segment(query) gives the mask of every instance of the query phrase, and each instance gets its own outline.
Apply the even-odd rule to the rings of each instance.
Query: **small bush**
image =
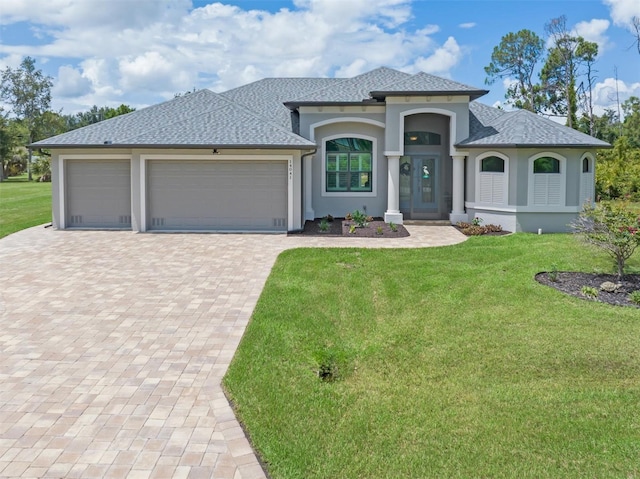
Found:
[[[398,231],[398,228],[396,224],[392,222],[389,222],[389,229],[390,227],[391,231],[396,232]]]
[[[629,295],[629,299],[632,303],[640,305],[640,290],[638,290],[631,292]]]
[[[383,228],[380,226],[379,225],[376,229],[376,234],[378,235],[382,235],[383,233]]]
[[[319,229],[323,232],[325,232],[329,230],[329,223],[327,219],[326,218],[322,218],[319,224]]]
[[[352,221],[355,223],[356,227],[360,227],[360,228],[368,226],[369,217],[364,213],[358,210],[355,210],[351,215]]]
[[[485,234],[487,232],[485,228],[481,226],[475,225],[471,225],[467,227],[462,229],[462,233],[468,236],[477,236]]]
[[[585,297],[589,299],[596,299],[598,296],[598,291],[596,288],[584,285],[581,289],[581,294]]]

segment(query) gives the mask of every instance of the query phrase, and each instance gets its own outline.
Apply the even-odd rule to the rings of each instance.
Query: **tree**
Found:
[[[617,273],[619,280],[623,277],[625,264],[640,244],[640,218],[621,202],[614,203],[602,202],[595,206],[586,205],[580,215],[571,225],[572,230],[586,243],[606,251],[616,262]]]
[[[635,39],[636,46],[639,54],[640,54],[640,17],[636,16],[632,16],[632,26],[634,31],[631,33],[634,35]]]
[[[623,134],[628,138],[630,147],[635,148],[640,148],[640,98],[632,96],[622,104],[625,119],[622,126]]]
[[[9,104],[13,113],[17,119],[24,123],[28,133],[28,145],[36,139],[35,134],[44,113],[50,109],[52,80],[50,76],[45,76],[42,71],[35,68],[35,60],[30,57],[25,57],[18,68],[14,70],[8,67],[2,72],[2,83],[0,87],[0,98]],[[28,179],[32,180],[30,164],[32,159],[31,151],[29,148],[28,169]]]
[[[593,93],[593,88],[595,81],[593,66],[596,60],[598,52],[598,47],[596,43],[586,41],[582,41],[578,46],[576,53],[577,56],[582,59],[586,68],[586,85],[582,82],[579,89],[582,93],[581,97],[582,109],[586,114],[589,121],[588,124],[589,126],[588,133],[593,136],[594,132]]]
[[[135,111],[136,109],[122,103],[118,108],[102,107],[98,107],[95,105],[89,110],[85,112],[81,112],[74,115],[65,115],[64,119],[67,125],[67,130],[69,131],[121,115]]]
[[[577,117],[578,105],[576,88],[579,66],[585,63],[592,64],[598,52],[597,44],[585,41],[582,37],[571,35],[566,26],[566,17],[564,16],[553,19],[545,26],[545,30],[551,39],[553,44],[548,53],[547,59],[540,74],[546,98],[546,107],[553,114],[567,117],[566,125],[572,128],[577,127]]]
[[[506,97],[514,106],[534,112],[540,111],[539,87],[532,82],[538,62],[542,59],[544,52],[544,42],[537,34],[527,29],[523,29],[516,33],[509,33],[502,37],[500,44],[494,48],[491,58],[491,63],[484,69],[487,75],[486,84],[492,84],[499,78],[515,78],[516,83],[507,90]]]

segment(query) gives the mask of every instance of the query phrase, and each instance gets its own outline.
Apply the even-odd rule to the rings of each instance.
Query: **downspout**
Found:
[[[301,177],[301,189],[302,195],[301,219],[302,229],[304,229],[305,208],[306,208],[305,202],[305,198],[306,192],[304,187],[305,179],[304,158],[308,156],[314,155],[318,151],[316,147],[315,149],[307,153],[301,155],[301,167],[302,172]]]

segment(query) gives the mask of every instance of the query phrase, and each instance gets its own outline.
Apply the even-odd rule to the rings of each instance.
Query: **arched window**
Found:
[[[477,159],[478,165],[476,187],[477,196],[476,201],[481,204],[490,205],[506,205],[508,197],[508,177],[507,173],[508,163],[508,157],[496,152],[490,152],[479,156]]]
[[[490,156],[481,160],[481,172],[485,172],[504,173],[505,169],[505,162],[503,159],[496,156]]]
[[[372,141],[360,138],[345,137],[328,140],[325,145],[326,157],[326,192],[371,192],[373,179]]]
[[[582,172],[580,176],[580,204],[583,205],[587,203],[592,204],[595,199],[595,189],[594,166],[594,159],[589,156],[584,156],[582,159]]]
[[[545,207],[550,206],[565,206],[566,202],[566,176],[565,165],[566,159],[560,155],[555,153],[550,152],[529,158],[530,171],[529,180],[529,205]]]
[[[560,162],[558,159],[551,157],[539,157],[534,162],[534,166],[533,170],[534,174],[560,174]]]

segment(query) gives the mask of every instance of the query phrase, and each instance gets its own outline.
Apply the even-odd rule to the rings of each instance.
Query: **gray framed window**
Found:
[[[503,159],[496,156],[491,156],[485,158],[481,160],[481,172],[504,173],[505,169],[505,162]]]
[[[366,139],[345,137],[330,140],[326,142],[326,192],[372,192],[373,172],[372,141]]]
[[[535,160],[533,166],[533,174],[560,174],[560,162],[558,159],[550,157],[540,157]]]

